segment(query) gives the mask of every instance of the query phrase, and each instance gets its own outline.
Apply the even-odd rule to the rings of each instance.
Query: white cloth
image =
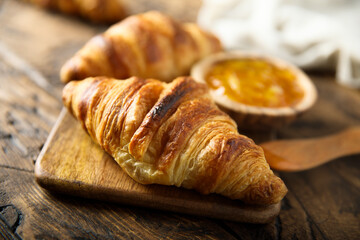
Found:
[[[355,0],[204,0],[198,16],[198,24],[217,35],[221,40],[227,50],[253,50],[279,57],[305,69],[331,68],[336,70],[336,77],[339,82],[351,87],[360,88],[360,0]]]

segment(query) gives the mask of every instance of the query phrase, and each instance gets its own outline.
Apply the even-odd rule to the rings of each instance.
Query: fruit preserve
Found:
[[[237,102],[252,106],[276,108],[283,107],[290,107],[296,105],[303,98],[304,94],[303,90],[296,80],[296,76],[292,73],[290,69],[285,68],[281,68],[265,60],[252,59],[235,59],[225,60],[215,63],[207,74],[205,79],[210,88],[218,94],[224,94],[230,99]]]

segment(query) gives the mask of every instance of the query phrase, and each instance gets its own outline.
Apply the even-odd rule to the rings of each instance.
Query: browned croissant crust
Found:
[[[180,24],[164,14],[155,11],[151,11],[146,13],[132,16],[127,18],[111,27],[102,34],[94,37],[62,67],[60,75],[63,82],[68,82],[72,80],[81,80],[87,77],[104,76],[125,79],[132,76],[136,76],[144,78],[155,78],[164,81],[171,81],[176,77],[188,74],[192,65],[197,61],[210,54],[221,50],[222,48],[218,39],[213,35],[202,30],[195,23],[190,23]]]
[[[21,0],[33,4],[46,9],[56,10],[63,13],[73,15],[78,15],[86,19],[88,19],[94,22],[103,23],[113,23],[119,21],[125,17],[125,11],[123,5],[120,0]]]
[[[236,123],[216,106],[211,98],[205,85],[194,81],[191,77],[179,77],[169,84],[151,79],[146,80],[134,77],[121,81],[114,79],[102,77],[84,79],[83,81],[72,81],[65,86],[63,93],[63,103],[82,124],[92,138],[96,142],[113,157],[124,170],[136,181],[145,184],[155,183],[159,184],[180,186],[185,188],[194,189],[204,194],[213,193],[218,193],[233,199],[239,199],[247,203],[256,204],[271,204],[279,202],[288,191],[281,179],[274,175],[264,157],[263,150],[250,139],[238,133]]]

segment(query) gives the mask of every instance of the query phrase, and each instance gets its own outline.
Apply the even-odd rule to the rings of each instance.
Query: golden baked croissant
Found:
[[[179,186],[196,190],[202,193],[218,193],[233,199],[239,199],[250,204],[270,204],[278,202],[283,198],[287,191],[286,187],[280,178],[276,177],[270,169],[264,157],[263,150],[250,139],[238,133],[235,122],[215,105],[209,94],[206,86],[200,83],[196,83],[191,77],[180,77],[168,84],[157,80],[149,79],[145,80],[135,77],[120,81],[115,79],[100,77],[86,79],[82,81],[72,81],[65,86],[63,93],[63,103],[69,110],[81,123],[92,139],[96,142],[115,159],[120,166],[136,181],[145,184],[154,183]]]
[[[72,15],[79,15],[84,18],[88,19],[94,22],[103,23],[113,23],[119,21],[125,17],[125,11],[123,5],[120,0],[22,0],[46,9],[56,10],[60,12]]]
[[[192,65],[197,61],[210,54],[221,50],[222,48],[218,39],[213,35],[202,30],[195,23],[189,23],[181,24],[176,22],[169,17],[161,13],[155,11],[151,11],[146,13],[135,15],[127,18],[111,27],[102,34],[94,37],[73,57],[65,63],[61,70],[60,77],[63,82],[68,82],[72,80],[81,80],[87,77],[104,76],[124,79],[132,76],[136,76],[146,78],[155,78],[164,81],[171,81],[176,77],[188,74]]]
[[[208,93],[207,87],[203,84],[195,82],[191,77],[179,77],[169,84],[152,79],[145,80],[135,77],[120,81],[115,79],[100,77],[86,79],[82,81],[72,81],[65,86],[63,93],[63,102],[70,112],[81,122],[83,127],[96,142],[115,159],[120,166],[136,181],[145,184],[156,183],[194,189],[204,194],[213,193],[218,193],[233,199],[239,199],[247,203],[256,204],[272,204],[280,201],[288,191],[281,179],[274,175],[264,157],[263,150],[250,139],[238,133],[236,123],[216,106]]]

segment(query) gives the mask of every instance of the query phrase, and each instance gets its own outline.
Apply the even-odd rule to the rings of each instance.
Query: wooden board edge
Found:
[[[115,191],[111,188],[100,188],[97,186],[86,184],[81,182],[75,183],[49,175],[45,172],[44,172],[36,178],[37,183],[43,188],[52,193],[59,193],[67,195],[81,197],[89,199],[94,199],[102,201],[154,209],[190,215],[194,215],[198,216],[237,222],[242,222],[258,224],[263,224],[271,222],[279,214],[282,202],[265,207],[252,206],[248,209],[237,209],[231,206],[221,206],[221,214],[215,209],[209,209],[199,204],[197,211],[194,211],[194,207],[187,207],[186,204],[176,204],[176,201],[168,200],[159,204],[156,200],[151,200],[148,198],[141,197],[141,195],[127,194],[121,191]]]
[[[42,166],[42,162],[46,156],[46,153],[51,146],[52,141],[67,113],[67,108],[63,108],[46,141],[36,161],[34,173],[36,182],[43,188],[50,192],[59,193],[104,201],[143,207],[193,215],[202,216],[211,218],[241,222],[262,224],[270,222],[279,214],[281,204],[279,203],[264,207],[256,206],[249,206],[245,208],[238,208],[231,205],[217,205],[209,207],[201,202],[197,202],[197,211],[194,211],[194,207],[188,207],[185,201],[178,203],[170,197],[167,199],[162,198],[161,204],[156,200],[156,196],[152,199],[146,198],[143,194],[137,193],[128,194],[129,192],[111,188],[106,188],[81,182],[72,182],[49,173]],[[161,186],[164,187],[174,187],[172,186]]]
[[[35,175],[35,178],[42,178],[44,174],[43,170],[42,172],[41,164],[44,157],[44,156],[48,150],[53,139],[56,133],[67,113],[67,110],[64,106],[61,110],[60,114],[51,130],[47,139],[44,144],[44,145],[39,154],[36,160],[35,165],[34,171]]]

